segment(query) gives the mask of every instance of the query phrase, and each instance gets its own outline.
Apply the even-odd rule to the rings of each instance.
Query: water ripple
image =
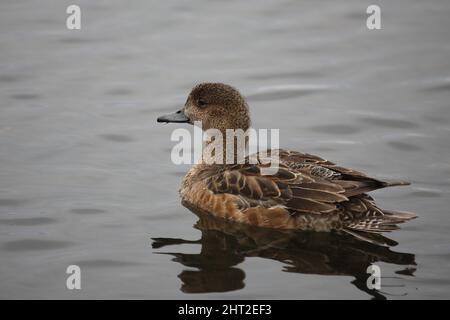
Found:
[[[94,208],[73,208],[75,209],[71,209],[70,212],[76,214],[88,215],[105,213],[107,212],[106,210]]]
[[[327,125],[322,125],[314,126],[309,128],[310,130],[322,133],[332,134],[345,135],[350,134],[354,134],[361,131],[362,129],[355,126],[340,124],[331,124]]]
[[[83,267],[97,267],[101,268],[112,267],[124,267],[140,265],[142,264],[137,262],[124,261],[120,260],[98,259],[92,259],[90,260],[84,260],[76,262],[75,264],[80,266]]]
[[[450,91],[450,78],[441,78],[439,79],[433,79],[424,83],[422,87],[422,90],[432,92],[446,92]]]
[[[274,86],[261,87],[254,93],[246,96],[249,101],[272,101],[276,100],[289,99],[303,96],[331,89],[327,86],[317,85],[278,85]]]
[[[11,207],[17,207],[22,205],[28,201],[23,199],[18,199],[0,198],[0,206]]]
[[[44,217],[37,217],[33,218],[27,218],[7,219],[0,219],[0,225],[19,226],[29,226],[44,225],[53,223],[57,221],[56,219]]]
[[[4,250],[13,252],[30,251],[50,250],[61,249],[71,246],[73,243],[66,241],[53,240],[31,239],[25,239],[21,240],[11,241],[4,243],[3,248]]]
[[[412,144],[404,142],[398,141],[390,141],[392,142],[388,142],[388,144],[396,149],[406,151],[417,151],[422,149],[419,146]]]
[[[363,117],[358,119],[360,120],[360,121],[377,126],[377,127],[394,128],[409,129],[418,127],[418,125],[417,124],[410,121],[405,120],[401,119],[379,118],[367,117]]]
[[[131,137],[126,135],[116,134],[101,134],[100,136],[107,140],[115,142],[121,142],[119,143],[127,142],[131,142],[135,140]]]

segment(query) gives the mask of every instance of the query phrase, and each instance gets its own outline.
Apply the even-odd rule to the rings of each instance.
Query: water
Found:
[[[370,31],[365,28],[366,9],[371,1],[273,1],[157,2],[85,1],[78,1],[82,9],[82,31],[70,31],[65,28],[65,10],[71,1],[13,1],[0,3],[0,298],[202,298],[373,299],[450,298],[450,213],[447,207],[450,190],[450,66],[450,6],[447,1],[381,1],[383,30]],[[276,232],[240,229],[221,223],[205,224],[179,202],[178,188],[187,166],[175,166],[170,160],[170,134],[177,125],[156,124],[156,116],[179,109],[194,83],[217,80],[237,86],[248,98],[255,128],[280,128],[281,146],[312,153],[381,178],[411,180],[412,186],[372,192],[381,207],[417,212],[420,217],[389,236],[400,244],[390,249],[376,248],[332,235],[304,234],[294,237]],[[364,269],[374,261],[382,270],[382,293],[367,292],[364,286]],[[66,268],[75,263],[82,269],[82,290],[66,290]]]

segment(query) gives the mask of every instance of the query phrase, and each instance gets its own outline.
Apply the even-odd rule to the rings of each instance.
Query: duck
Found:
[[[410,185],[404,181],[387,181],[371,177],[362,172],[341,166],[312,154],[292,150],[278,149],[264,151],[265,161],[260,160],[260,150],[256,155],[257,161],[249,161],[250,155],[243,161],[232,163],[212,163],[201,160],[192,166],[182,181],[180,191],[182,202],[186,207],[195,209],[215,217],[257,227],[288,230],[347,233],[361,240],[379,244],[372,235],[399,229],[399,224],[415,218],[416,214],[410,212],[381,209],[367,192],[388,187]],[[235,87],[222,83],[200,83],[192,89],[182,109],[174,113],[157,117],[157,123],[176,123],[201,124],[203,132],[212,129],[222,133],[225,138],[227,129],[248,131],[251,127],[249,107],[243,95]],[[267,157],[277,156],[277,170],[268,174],[264,170],[267,166]],[[223,151],[224,155],[231,150],[227,149]]]

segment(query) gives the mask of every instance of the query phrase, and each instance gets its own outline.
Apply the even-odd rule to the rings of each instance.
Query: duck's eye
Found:
[[[200,107],[206,107],[207,103],[206,100],[202,99],[204,98],[199,98],[197,101],[197,105]]]

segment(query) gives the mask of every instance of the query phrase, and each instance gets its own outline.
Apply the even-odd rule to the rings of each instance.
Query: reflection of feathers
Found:
[[[200,218],[194,226],[202,232],[201,240],[190,240],[159,238],[154,238],[153,247],[158,248],[185,243],[191,245],[195,243],[202,245],[199,253],[164,252],[174,257],[173,261],[199,269],[195,271],[183,271],[179,276],[183,284],[181,289],[185,292],[220,292],[241,289],[244,285],[245,273],[237,266],[244,261],[245,257],[257,257],[279,261],[283,264],[283,271],[295,273],[331,275],[342,275],[355,277],[353,283],[361,290],[377,298],[385,298],[375,290],[367,289],[366,282],[368,275],[366,271],[368,266],[378,261],[403,266],[397,273],[401,274],[410,275],[414,272],[415,258],[413,254],[396,252],[387,247],[371,244],[376,242],[388,245],[396,245],[394,241],[376,233],[362,233],[358,231],[353,231],[357,236],[350,236],[333,232],[315,232],[262,228],[230,221],[215,217],[210,214],[191,207],[185,203]],[[358,234],[363,234],[366,238],[361,240]]]

